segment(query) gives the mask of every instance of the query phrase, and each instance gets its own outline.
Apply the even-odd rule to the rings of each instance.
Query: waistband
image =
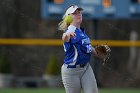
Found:
[[[67,68],[84,68],[88,63],[84,64],[81,64],[75,65],[63,64],[67,66]]]

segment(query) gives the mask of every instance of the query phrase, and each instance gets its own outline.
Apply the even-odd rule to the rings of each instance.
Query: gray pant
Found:
[[[62,65],[61,72],[62,76],[62,80],[66,91],[66,93],[81,93],[81,89],[83,89],[84,93],[98,93],[98,90],[95,77],[92,69],[90,65],[91,64],[87,64],[84,68],[67,68],[67,65]]]

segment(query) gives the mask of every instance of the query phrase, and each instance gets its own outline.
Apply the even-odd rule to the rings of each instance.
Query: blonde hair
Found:
[[[65,31],[70,24],[68,24],[63,20],[66,18],[62,18],[64,19],[58,24],[58,30],[60,30]],[[75,4],[73,4],[69,6],[65,11],[66,13],[66,10],[72,6],[75,6]]]
[[[66,28],[70,25],[68,24],[64,21],[64,18],[58,25],[58,30],[62,30],[62,31],[66,30]]]

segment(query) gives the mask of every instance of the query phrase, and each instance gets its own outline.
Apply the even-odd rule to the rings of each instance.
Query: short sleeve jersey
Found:
[[[76,37],[75,38],[71,37],[69,41],[70,42],[64,42],[63,47],[64,45],[65,56],[64,63],[67,64],[72,65],[85,64],[90,61],[90,58],[92,50],[92,46],[89,38],[86,34],[84,29],[82,28],[79,29],[72,25],[71,24],[65,32],[68,32],[73,31],[76,35]]]

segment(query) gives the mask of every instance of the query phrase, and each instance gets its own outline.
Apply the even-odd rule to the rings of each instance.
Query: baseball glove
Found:
[[[94,47],[97,54],[97,58],[98,57],[103,60],[104,63],[109,59],[111,50],[108,45],[98,45]]]

